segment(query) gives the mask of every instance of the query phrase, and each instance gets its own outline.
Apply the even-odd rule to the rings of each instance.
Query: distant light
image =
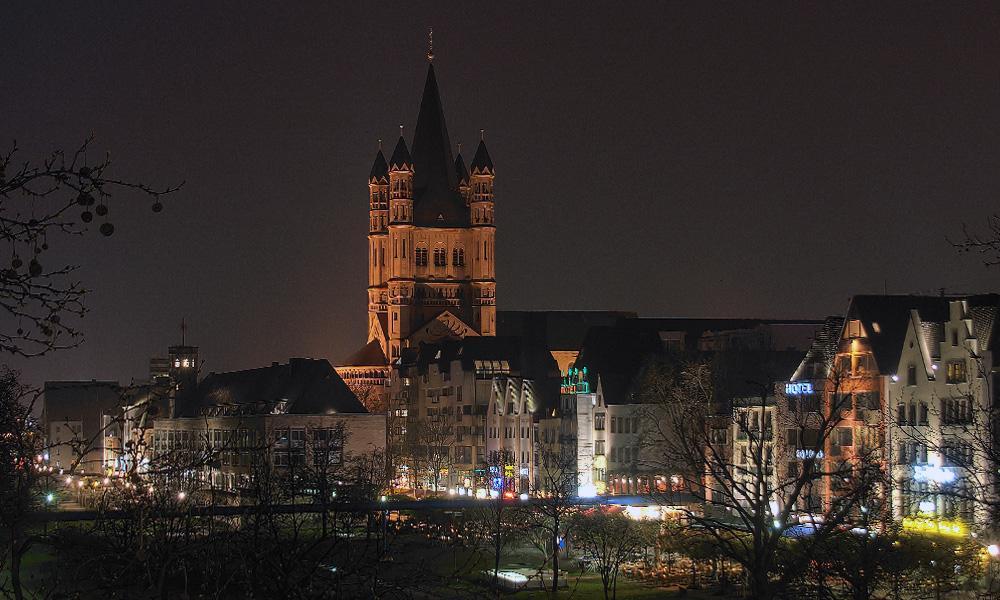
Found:
[[[933,366],[932,364],[932,369],[936,371],[938,369],[938,365],[934,364]]]
[[[84,483],[81,479],[78,483],[78,487],[83,487]]]
[[[994,544],[990,544],[987,548],[988,553],[994,557],[1000,555],[1000,546]]]
[[[495,490],[496,489],[491,489],[489,492],[491,498],[495,498],[499,497],[499,491]]]
[[[108,485],[109,481],[109,478],[104,478],[103,480],[103,484],[106,485]]]
[[[892,375],[891,379],[892,379],[893,382],[898,382],[899,380],[899,376],[897,375]]]
[[[185,492],[182,491],[178,493],[178,499],[180,500],[184,500],[186,496]]]
[[[934,502],[930,501],[921,501],[918,506],[920,512],[930,513],[934,512],[936,507]]]
[[[582,498],[592,498],[597,496],[597,491],[596,487],[592,484],[588,484],[579,486],[578,492],[578,496]]]
[[[942,467],[930,465],[916,465],[913,470],[913,478],[917,481],[930,481],[938,483],[951,483],[955,481],[957,477],[955,471],[951,468]]]
[[[72,483],[72,479],[71,477],[67,477],[66,479],[66,483],[67,485],[71,485]]]
[[[476,497],[480,499],[485,499],[487,495],[487,490],[483,488],[481,488],[476,490]]]
[[[527,493],[523,493],[519,495],[520,500],[528,500],[529,497]]]
[[[385,495],[382,495],[380,498],[381,502],[386,502],[386,498],[387,499]]]
[[[779,520],[774,520],[773,523],[773,525],[776,530],[780,530],[781,528],[781,524]]]
[[[54,494],[50,493],[46,495],[46,500],[48,503],[52,503],[54,499]]]

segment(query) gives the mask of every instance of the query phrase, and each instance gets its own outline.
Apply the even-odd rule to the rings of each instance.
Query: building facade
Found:
[[[778,406],[797,407],[799,416],[813,412],[826,418],[827,430],[779,429],[784,438],[776,447],[788,472],[796,472],[808,462],[820,461],[825,473],[839,474],[814,483],[815,489],[798,508],[803,512],[830,510],[854,491],[851,481],[877,481],[857,506],[878,513],[865,517],[898,522],[905,528],[953,533],[983,531],[986,526],[986,506],[995,498],[995,467],[989,458],[995,455],[995,332],[1000,295],[954,297],[888,296],[855,296],[844,320],[822,350],[810,353],[780,395]]]

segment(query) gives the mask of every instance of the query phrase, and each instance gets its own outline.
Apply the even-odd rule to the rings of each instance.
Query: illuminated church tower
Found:
[[[369,178],[370,201],[368,307],[369,360],[377,340],[387,363],[398,358],[402,349],[448,337],[493,336],[496,328],[493,199],[494,166],[482,139],[468,169],[461,155],[453,156],[434,70],[430,62],[412,143],[412,154],[401,134],[388,162],[379,148]]]

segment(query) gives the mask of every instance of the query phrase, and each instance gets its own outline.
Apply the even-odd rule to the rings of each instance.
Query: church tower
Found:
[[[469,171],[461,154],[453,156],[431,54],[412,144],[412,155],[402,134],[388,162],[379,148],[369,178],[370,208],[368,302],[368,348],[378,343],[388,364],[400,356],[403,349],[447,337],[460,338],[469,335],[496,335],[494,243],[495,239],[493,187],[494,169],[484,141],[480,141]]]

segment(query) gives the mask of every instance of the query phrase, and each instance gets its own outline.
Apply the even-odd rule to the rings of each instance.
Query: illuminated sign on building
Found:
[[[809,395],[814,393],[812,382],[789,382],[785,384],[785,393],[788,395]]]
[[[953,483],[956,479],[956,472],[952,469],[928,465],[916,465],[913,470],[913,479],[917,481],[929,481],[939,483]]]
[[[801,460],[816,459],[823,459],[825,456],[822,450],[818,451],[812,450],[798,449],[800,450],[796,450],[796,458]]]
[[[935,532],[954,535],[965,535],[966,531],[966,527],[962,522],[943,521],[927,518],[905,518],[901,520],[903,528],[919,531]]]
[[[561,393],[565,394],[582,393],[589,393],[589,383],[586,378],[586,367],[581,369],[573,368],[567,370],[563,377],[561,385]]]

